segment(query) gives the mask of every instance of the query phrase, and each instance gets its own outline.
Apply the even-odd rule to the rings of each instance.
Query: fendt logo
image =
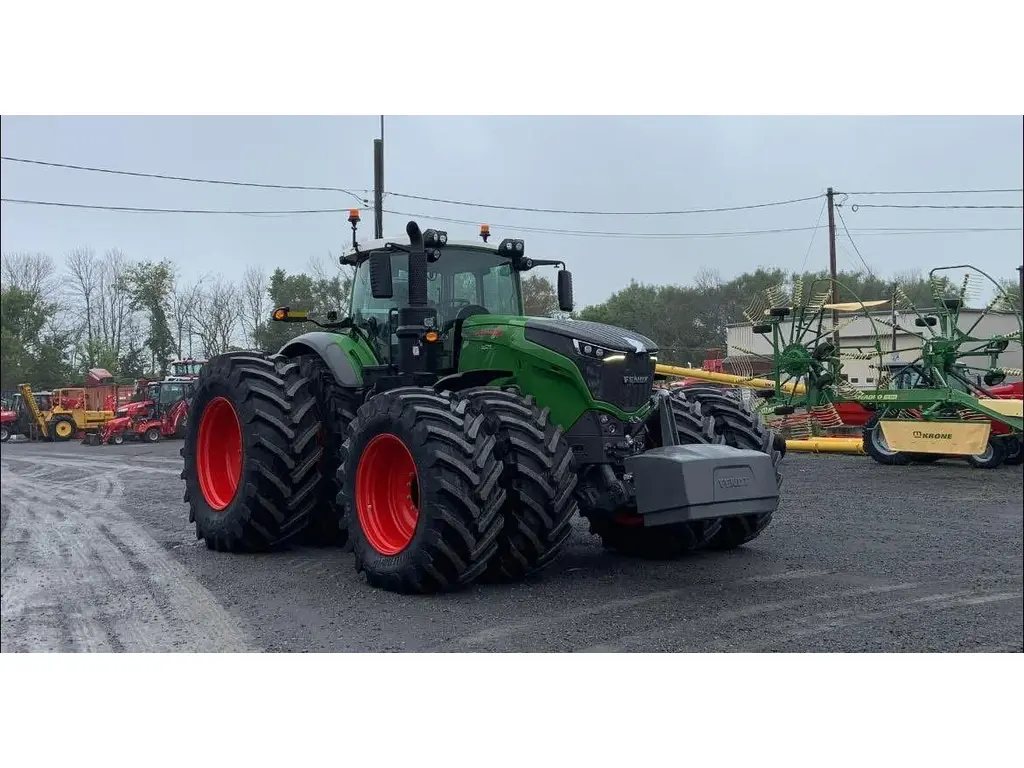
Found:
[[[951,433],[935,433],[918,431],[914,431],[912,436],[916,439],[927,439],[950,440],[954,437]]]
[[[646,384],[649,380],[649,376],[645,375],[623,375],[623,383],[627,385],[631,385]]]
[[[716,481],[721,488],[736,488],[745,486],[749,484],[749,478],[738,476],[736,477],[728,477],[720,478]]]

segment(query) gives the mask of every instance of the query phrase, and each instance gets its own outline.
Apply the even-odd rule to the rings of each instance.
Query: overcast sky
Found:
[[[386,120],[386,191],[511,206],[588,210],[668,210],[737,206],[818,195],[830,186],[846,191],[1017,188],[1024,186],[1022,120],[1018,117],[882,118],[393,117]],[[2,155],[151,173],[284,184],[372,188],[372,141],[378,131],[378,117],[209,118],[205,117],[3,117]],[[516,231],[515,226],[639,233],[709,233],[814,227],[822,209],[821,200],[748,211],[668,216],[589,216],[489,210],[388,197],[384,206],[448,230],[452,238],[476,238],[476,225],[430,221],[438,216],[490,223],[494,237],[523,235],[529,255],[565,258],[573,272],[578,305],[598,302],[633,279],[650,282],[688,282],[702,266],[714,267],[726,278],[758,266],[827,268],[827,230],[790,232],[740,237],[645,239],[583,237]],[[188,279],[210,271],[239,276],[245,264],[301,269],[310,257],[338,251],[350,238],[345,214],[270,217],[121,213],[2,204],[2,251],[46,251],[58,259],[73,247],[120,248],[134,259],[171,259]],[[968,261],[1004,277],[1015,277],[1024,244],[1021,231],[896,235],[867,232],[884,228],[1022,227],[1022,210],[851,209],[852,204],[1021,204],[1019,194],[849,198],[841,212],[870,268],[880,274]],[[2,197],[140,207],[265,210],[349,207],[355,201],[339,193],[253,189],[123,177],[2,162]],[[860,265],[853,248],[843,236],[839,248],[840,268]],[[385,234],[401,233],[409,216],[385,215]],[[364,213],[363,234],[372,236],[372,216]]]

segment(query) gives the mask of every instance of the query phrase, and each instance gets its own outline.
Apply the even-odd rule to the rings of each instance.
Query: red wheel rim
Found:
[[[408,546],[415,532],[419,516],[418,503],[418,475],[412,455],[402,440],[395,435],[386,433],[375,436],[364,448],[356,474],[355,495],[358,519],[369,544],[378,552],[387,556],[398,554]]]
[[[222,396],[210,401],[202,413],[198,433],[196,455],[199,486],[206,502],[213,510],[220,511],[226,508],[233,500],[238,487],[242,468],[242,437],[240,421],[231,402]]]

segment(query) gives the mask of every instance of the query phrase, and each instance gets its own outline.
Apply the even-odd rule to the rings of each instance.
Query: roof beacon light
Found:
[[[480,224],[480,236],[482,240],[486,243],[490,235],[490,228],[488,224]]]

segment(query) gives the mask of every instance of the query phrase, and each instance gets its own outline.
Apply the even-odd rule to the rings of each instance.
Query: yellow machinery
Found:
[[[60,441],[72,440],[79,431],[91,431],[97,429],[115,416],[113,410],[101,410],[90,406],[90,392],[85,388],[67,388],[54,391],[50,401],[50,408],[46,410],[40,408],[29,384],[20,384],[19,390],[34,424],[38,429],[41,436]]]
[[[744,376],[698,369],[664,365],[658,364],[656,368],[656,373],[663,376],[690,378],[710,382],[753,389],[774,389],[775,383],[769,379]],[[805,387],[799,383],[782,385],[782,390],[792,394],[805,394]]]

